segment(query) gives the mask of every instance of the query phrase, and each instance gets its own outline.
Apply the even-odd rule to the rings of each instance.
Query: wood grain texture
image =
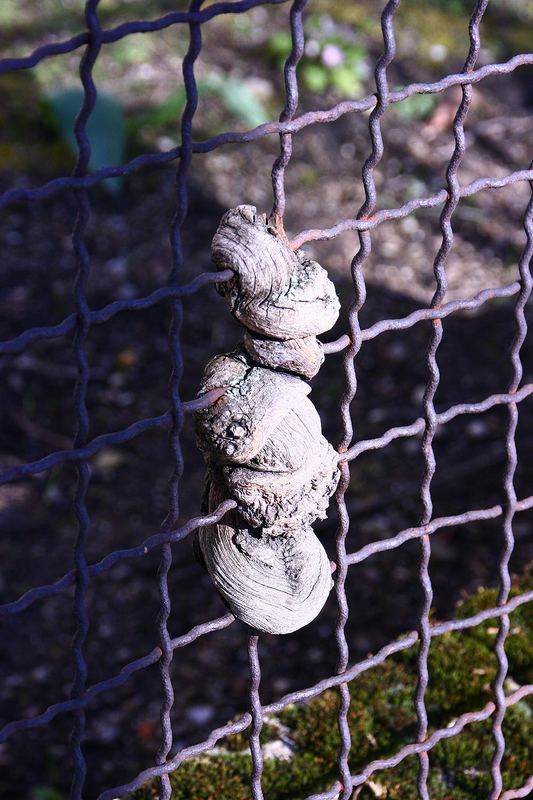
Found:
[[[244,348],[256,363],[267,367],[289,371],[310,379],[317,374],[324,360],[324,354],[322,345],[315,336],[307,336],[299,339],[281,340],[270,339],[253,334],[247,330],[244,337]]]
[[[220,270],[233,269],[235,278],[218,286],[219,290],[228,303],[234,316],[249,329],[275,339],[297,339],[307,336],[315,336],[330,329],[338,318],[339,302],[333,285],[324,269],[317,263],[308,259],[302,251],[293,252],[287,244],[267,223],[263,215],[257,215],[254,206],[238,206],[225,214],[213,239],[212,248],[213,261]]]
[[[213,260],[219,269],[233,269],[235,278],[217,287],[230,306],[231,312],[247,328],[243,345],[232,353],[217,356],[207,364],[198,395],[219,387],[225,390],[217,403],[195,414],[197,439],[208,465],[206,510],[213,510],[223,499],[234,498],[239,505],[218,524],[199,531],[197,542],[204,564],[225,603],[237,617],[258,631],[287,634],[309,623],[321,610],[332,586],[331,567],[324,548],[312,530],[312,522],[324,518],[339,477],[337,453],[322,435],[319,415],[309,399],[310,386],[299,376],[312,377],[323,362],[323,350],[315,335],[329,329],[338,317],[339,302],[325,270],[299,252],[294,254],[286,242],[252,206],[240,206],[225,213],[212,243]]]

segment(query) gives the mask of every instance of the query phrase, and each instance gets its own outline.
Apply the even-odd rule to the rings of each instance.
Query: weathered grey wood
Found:
[[[208,571],[225,603],[235,616],[257,630],[278,634],[291,633],[312,621],[323,607],[332,586],[331,569],[325,550],[309,526],[287,531],[285,535],[273,536],[263,530],[255,530],[246,525],[238,513],[229,513],[224,519],[224,523],[201,529],[198,535],[198,542]],[[212,475],[209,490],[209,506],[213,508],[230,495],[222,479]]]
[[[301,375],[306,378],[311,378],[317,374],[324,360],[323,347],[314,335],[297,339],[281,340],[271,339],[254,335],[247,330],[244,339],[244,348],[256,363],[275,369],[281,369]]]
[[[308,259],[302,251],[293,252],[267,223],[264,215],[258,215],[254,206],[238,206],[225,214],[213,239],[212,248],[213,261],[219,269],[233,269],[235,278],[219,285],[218,289],[228,302],[234,316],[249,329],[276,339],[293,339],[323,333],[333,326],[338,317],[339,305],[334,286],[324,269],[317,263]]]
[[[242,349],[229,354],[217,356],[208,363],[202,382],[200,394],[217,387],[226,389],[224,395],[212,406],[196,414],[196,430],[200,446],[211,458],[221,462],[246,463],[256,455],[266,442],[272,430],[299,400],[305,398],[311,388],[297,377],[256,366]]]
[[[300,467],[290,472],[261,471],[244,467],[225,467],[223,473],[232,496],[238,501],[241,514],[252,527],[271,527],[281,531],[308,525],[316,520],[325,518],[330,496],[335,489],[338,478],[337,471],[337,454],[324,438],[320,437],[307,452],[307,457]]]
[[[240,206],[226,213],[213,240],[213,258],[219,269],[233,268],[236,277],[219,288],[235,316],[247,327],[244,346],[228,354],[217,356],[207,364],[199,394],[218,387],[226,391],[212,406],[195,413],[197,439],[208,464],[207,510],[212,510],[228,496],[238,501],[238,509],[225,516],[222,523],[200,530],[197,541],[206,567],[223,599],[235,615],[255,629],[275,633],[290,633],[311,621],[324,605],[331,587],[331,567],[324,549],[311,528],[313,521],[325,518],[329,501],[338,481],[338,455],[322,435],[320,419],[308,396],[310,388],[299,376],[313,377],[323,360],[322,347],[315,336],[334,325],[339,307],[334,288],[324,269],[300,253],[294,254],[286,243],[251,206]]]

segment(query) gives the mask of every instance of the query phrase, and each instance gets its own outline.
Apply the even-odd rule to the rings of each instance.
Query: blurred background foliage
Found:
[[[106,85],[106,94],[101,97],[88,133],[93,144],[92,169],[119,163],[143,149],[166,149],[177,143],[177,121],[186,101],[181,84],[181,62],[187,45],[178,25],[154,35],[138,34],[104,46],[94,71],[96,83]],[[220,16],[204,27],[204,48],[196,70],[201,104],[195,120],[196,137],[208,137],[228,128],[251,128],[277,116],[283,104],[283,83],[277,79],[292,46],[288,25],[280,25],[280,17],[288,15],[288,3],[271,14],[261,6],[244,15]],[[71,123],[81,103],[77,80],[81,49],[72,54],[45,60],[33,71],[8,75],[0,86],[2,137],[0,144],[0,168],[6,160],[22,169],[45,156],[54,170],[63,163],[72,147]],[[372,64],[381,44],[381,32],[374,4],[368,0],[354,4],[316,0],[306,14],[306,48],[299,69],[303,108],[364,96],[373,90]],[[416,0],[401,6],[397,14],[398,48],[405,69],[412,60],[428,79],[442,73],[442,63],[450,59],[458,70],[467,44],[467,20],[472,4],[466,0]],[[43,0],[38,4],[21,4],[16,0],[4,0],[0,7],[1,41],[5,57],[26,55],[39,44],[64,39],[84,28],[82,4],[73,0]],[[489,60],[502,59],[530,44],[528,24],[533,18],[532,0],[495,1],[489,7],[484,24],[484,48]],[[130,19],[151,18],[174,9],[186,9],[186,3],[103,0],[98,11],[102,26],[108,28]],[[436,97],[416,95],[396,106],[393,112],[407,119],[426,119],[437,103]],[[33,132],[31,150],[23,146],[19,134]],[[105,186],[115,192],[119,183],[108,181]],[[409,76],[395,75],[399,82]]]

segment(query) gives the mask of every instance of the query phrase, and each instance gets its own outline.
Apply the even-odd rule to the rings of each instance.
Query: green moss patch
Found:
[[[307,703],[288,707],[277,718],[266,723],[262,738],[266,756],[264,768],[263,787],[266,800],[302,800],[310,794],[326,789],[336,779],[336,760],[340,742],[336,724],[338,692],[330,690]],[[390,658],[380,666],[364,673],[350,684],[351,704],[348,718],[352,741],[350,768],[356,774],[371,760],[387,757],[415,738],[416,724],[413,696],[416,685],[417,646]],[[496,673],[496,661],[493,651],[499,621],[493,619],[476,628],[442,635],[432,641],[429,659],[430,681],[426,696],[430,730],[444,727],[464,712],[482,708],[490,698],[490,684]],[[490,789],[490,764],[493,748],[489,721],[468,726],[458,735],[439,743],[430,753],[429,787],[432,800],[474,800],[487,795]],[[222,740],[215,752],[185,762],[171,777],[174,800],[250,800],[249,780],[251,761],[246,749],[247,737],[246,733]],[[530,771],[529,747],[533,732],[533,706],[524,700],[507,710],[504,726],[507,748],[502,767],[505,787],[518,786],[525,782]],[[512,612],[506,650],[509,662],[509,688],[533,679],[533,610],[525,605]],[[416,800],[417,757],[408,757],[393,769],[374,773],[358,795],[361,800],[379,797],[391,800]],[[496,604],[496,591],[483,589],[462,601],[456,614],[463,619]],[[292,749],[292,758],[268,758],[268,743],[280,739]],[[157,780],[132,795],[132,800],[155,800],[159,794]],[[531,586],[533,574],[531,569],[513,584],[513,596]]]

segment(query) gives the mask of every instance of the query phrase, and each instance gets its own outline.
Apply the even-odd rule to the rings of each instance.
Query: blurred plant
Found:
[[[341,97],[352,98],[360,94],[364,79],[369,75],[368,52],[364,45],[356,41],[350,31],[339,25],[329,15],[311,15],[308,20],[307,28],[309,33],[305,49],[305,53],[300,63],[300,73],[304,86],[310,91],[318,94],[331,89]],[[280,69],[290,52],[292,45],[290,34],[284,30],[273,35],[267,42],[268,50]]]
[[[92,171],[115,165],[121,165],[124,161],[126,147],[124,117],[122,107],[113,96],[100,92],[86,127],[87,135],[91,145],[91,153],[89,166]],[[84,96],[80,88],[67,88],[49,95],[45,100],[45,105],[53,122],[61,136],[71,148],[75,156],[79,152],[74,133],[74,125],[76,117],[82,107]],[[121,178],[110,178],[103,182],[103,186],[109,191],[116,194],[121,188]]]
[[[126,119],[119,101],[109,94],[99,93],[95,107],[90,117],[86,128],[91,147],[90,170],[94,171],[113,165],[122,165],[125,160],[127,140],[133,139],[141,132],[152,132],[160,137],[170,125],[173,132],[179,128],[179,119],[187,100],[184,86],[180,86],[157,105],[137,113],[131,113]],[[252,128],[268,121],[269,115],[262,100],[257,96],[252,85],[248,81],[211,71],[197,83],[200,97],[217,99],[230,117]],[[76,117],[83,103],[83,92],[77,88],[68,88],[46,95],[44,102],[45,116],[76,157],[78,150],[73,129]],[[115,195],[121,188],[121,178],[109,178],[101,184]],[[216,128],[216,121],[209,123]]]
[[[63,800],[64,796],[52,787],[42,786],[40,787],[36,787],[33,791],[31,800]]]
[[[395,105],[395,110],[399,117],[405,120],[426,119],[433,111],[437,103],[437,97],[429,95],[421,95],[423,94],[409,97]]]
[[[219,98],[227,112],[240,121],[251,127],[255,127],[268,121],[269,116],[263,103],[254,93],[250,86],[243,80],[212,72],[200,83],[200,92],[213,95]]]
[[[218,99],[229,116],[253,128],[268,121],[269,117],[268,112],[263,102],[255,93],[251,85],[244,80],[215,72],[211,72],[198,81],[197,87],[200,98],[207,98],[212,97]],[[185,87],[181,86],[168,95],[159,105],[137,114],[132,115],[127,122],[126,128],[129,135],[137,135],[141,130],[154,129],[160,135],[169,124],[175,130],[186,101]]]
[[[425,2],[440,8],[449,13],[458,14],[462,15],[471,13],[472,5],[468,0],[425,0]]]

